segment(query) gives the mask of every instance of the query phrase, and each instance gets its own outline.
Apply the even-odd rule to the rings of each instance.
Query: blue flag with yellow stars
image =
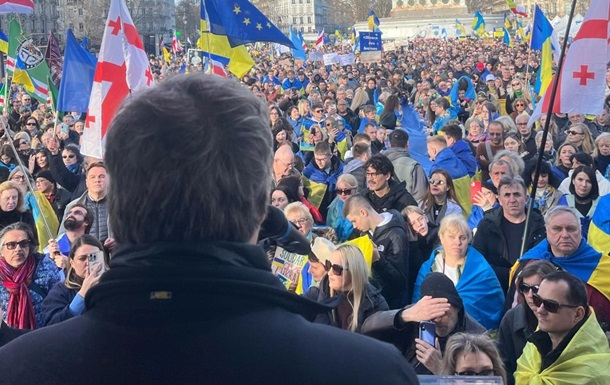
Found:
[[[228,37],[229,42],[232,47],[254,42],[275,42],[291,48],[295,48],[291,40],[286,36],[258,9],[247,0],[204,0],[206,10],[208,14],[211,32],[216,35],[224,35]]]

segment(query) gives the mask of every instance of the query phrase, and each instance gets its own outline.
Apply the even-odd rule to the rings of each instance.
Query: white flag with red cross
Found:
[[[104,154],[105,140],[109,125],[123,101],[131,93],[153,85],[154,81],[152,73],[144,47],[124,0],[112,0],[99,53],[84,131],[81,141],[81,152],[86,155],[102,159]]]
[[[556,113],[577,113],[597,115],[602,114],[606,83],[606,74],[607,64],[610,60],[610,0],[592,0],[587,13],[565,57],[562,72],[559,78],[556,96],[552,111]],[[537,106],[530,120],[531,125],[543,114],[546,114],[549,108],[551,92],[547,92]]]

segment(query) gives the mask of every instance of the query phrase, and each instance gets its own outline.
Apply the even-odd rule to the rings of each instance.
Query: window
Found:
[[[292,0],[292,4],[296,4],[296,0]]]
[[[298,18],[300,19],[300,23],[301,25],[304,24],[304,18],[302,17]]]
[[[84,25],[83,23],[79,23],[78,28],[79,32],[84,32]]]
[[[310,25],[307,29],[310,34],[312,32],[312,28]]]
[[[293,17],[293,24],[296,24],[297,22],[297,17]]]
[[[83,16],[83,9],[81,8],[78,9],[78,14],[79,16]]]
[[[310,23],[311,25],[312,21],[312,17],[310,16],[307,17],[308,23]]]

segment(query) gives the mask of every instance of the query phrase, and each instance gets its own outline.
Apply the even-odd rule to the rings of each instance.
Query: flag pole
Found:
[[[559,59],[559,61],[556,73],[554,77],[550,97],[548,110],[546,114],[546,119],[543,131],[542,139],[540,144],[538,158],[536,165],[535,174],[532,183],[532,190],[530,194],[528,207],[525,224],[524,233],[522,239],[521,250],[520,255],[523,256],[527,242],[526,235],[528,231],[529,224],[537,187],[542,161],[543,163],[544,149],[547,140],[550,123],[553,112],[553,108],[555,101],[561,73],[563,68],[564,60],[571,24],[573,19],[576,6],[576,0],[572,0],[571,9]]]

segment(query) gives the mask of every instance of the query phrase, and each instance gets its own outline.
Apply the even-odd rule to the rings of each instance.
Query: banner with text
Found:
[[[382,43],[381,32],[359,32],[360,52],[382,51]]]

